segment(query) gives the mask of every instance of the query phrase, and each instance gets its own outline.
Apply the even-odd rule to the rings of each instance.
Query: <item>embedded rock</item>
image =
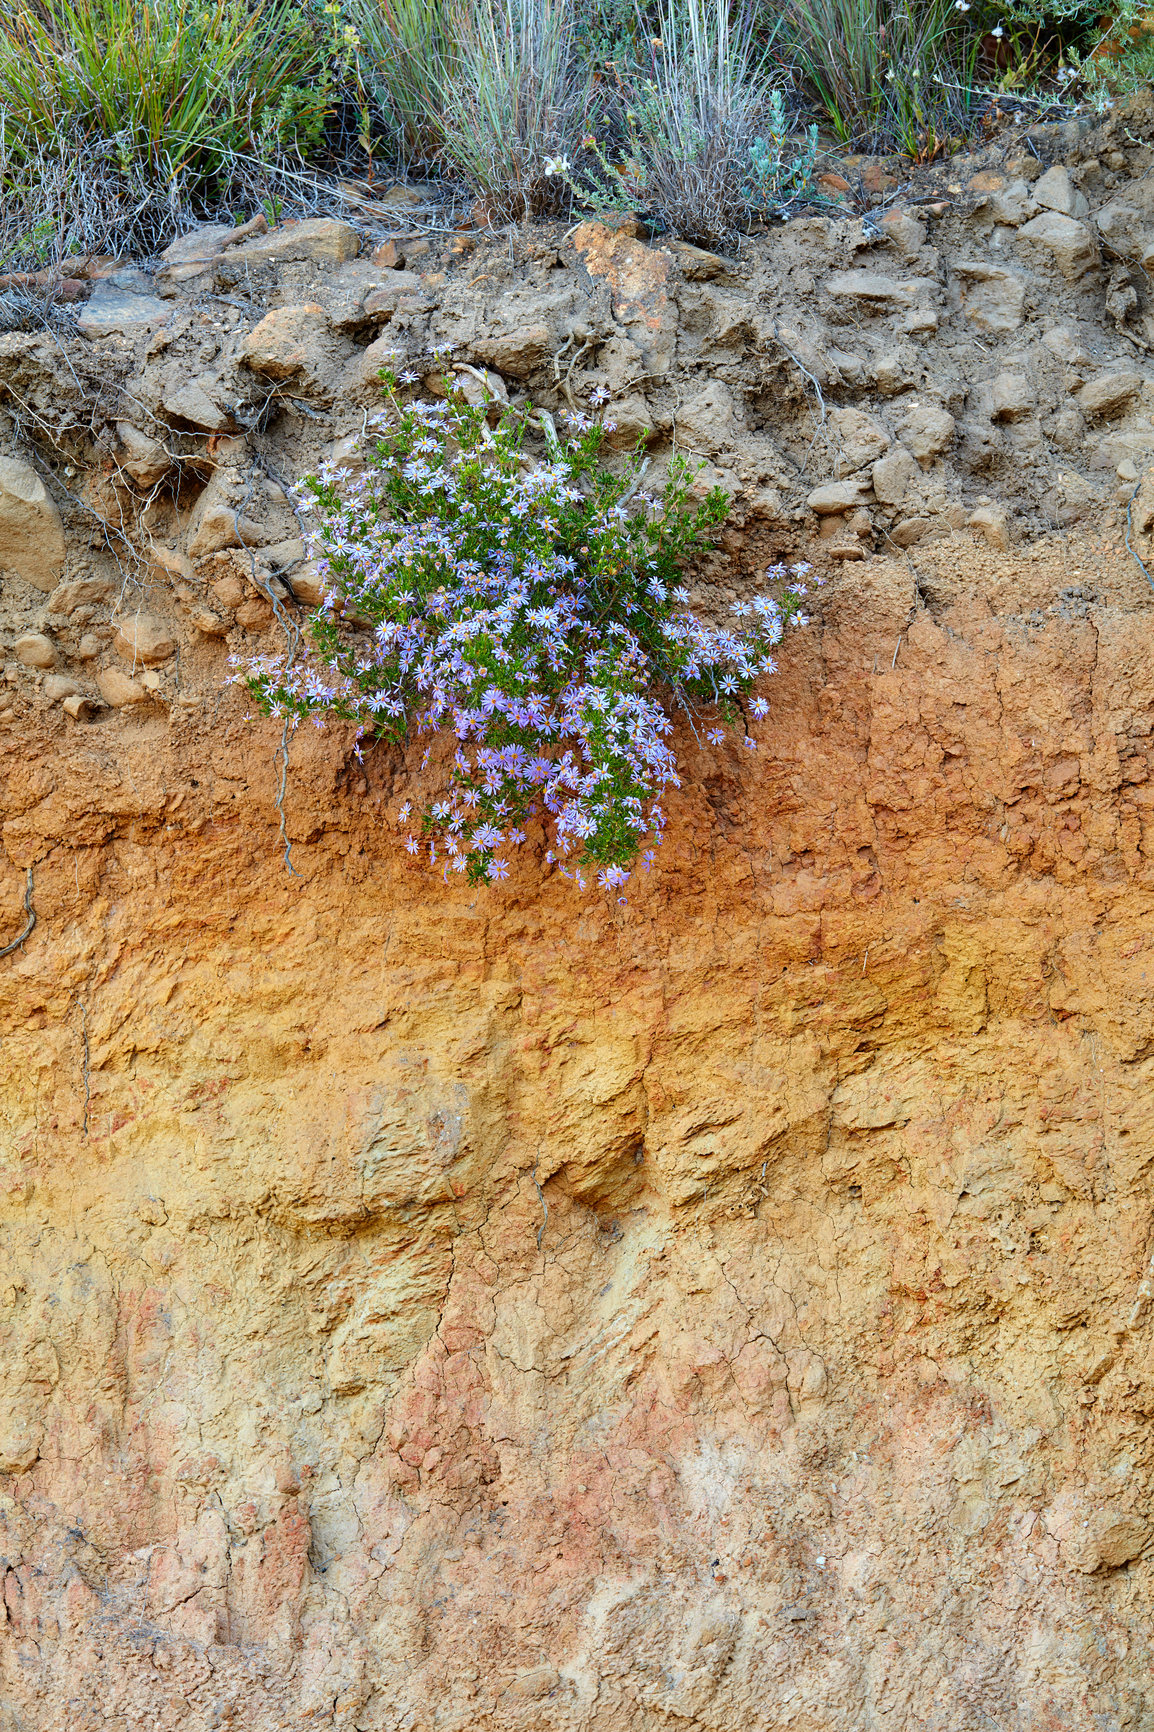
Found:
[[[919,221],[907,211],[891,211],[882,217],[880,226],[887,241],[904,257],[915,257],[925,244],[927,237],[926,225]]]
[[[248,222],[240,225],[220,224],[206,224],[188,232],[171,243],[162,253],[159,280],[162,285],[179,285],[209,273],[221,254],[256,235],[268,232],[268,222],[263,214],[259,214]]]
[[[128,707],[147,701],[149,694],[145,687],[117,668],[110,666],[97,672],[97,684],[104,701],[115,710]]]
[[[267,537],[260,525],[240,513],[247,493],[251,501],[251,490],[232,472],[222,469],[214,474],[198,500],[188,527],[187,553],[190,560],[195,561],[207,555],[238,546],[258,546]]]
[[[369,319],[386,311],[390,314],[396,310],[399,298],[387,301],[389,291],[420,291],[421,279],[413,273],[390,268],[388,264],[377,260],[369,260],[358,259],[347,263],[327,275],[319,286],[319,293],[332,327],[340,331],[356,332]]]
[[[1000,508],[992,506],[980,506],[970,513],[967,519],[968,524],[979,531],[990,545],[1002,551],[1008,551],[1010,543],[1007,514]]]
[[[872,382],[880,395],[887,398],[903,393],[911,387],[917,375],[918,367],[909,353],[900,349],[881,354],[874,362],[871,371]]]
[[[1046,330],[1042,336],[1042,342],[1054,355],[1070,367],[1078,369],[1093,368],[1093,361],[1077,334],[1069,326],[1057,326]]]
[[[1096,375],[1079,390],[1076,398],[1083,413],[1091,417],[1110,417],[1122,411],[1141,391],[1144,382],[1143,375],[1129,369],[1120,369]]]
[[[361,301],[361,311],[366,318],[389,318],[400,309],[408,311],[429,310],[431,303],[423,295],[420,277],[409,271],[394,271],[389,273],[386,280],[369,289]]]
[[[190,622],[196,631],[209,638],[224,637],[227,633],[227,623],[208,607],[199,606],[193,608],[189,616]]]
[[[1034,203],[1045,210],[1056,212],[1080,220],[1089,215],[1088,199],[1074,186],[1067,166],[1059,164],[1046,171],[1034,184],[1032,191]]]
[[[992,418],[997,421],[1012,422],[1031,414],[1036,406],[1036,395],[1028,378],[1022,373],[1003,372],[995,377],[990,388]]]
[[[916,544],[924,538],[933,526],[931,519],[923,516],[917,516],[897,521],[889,533],[889,538],[899,547],[908,547]]]
[[[81,689],[77,682],[69,676],[49,673],[45,678],[43,688],[45,696],[52,702],[59,702],[65,699],[79,694]]]
[[[142,432],[130,423],[120,421],[117,425],[117,433],[121,447],[120,462],[123,469],[139,485],[147,489],[162,480],[172,466],[172,459],[160,440]]]
[[[713,453],[732,443],[736,433],[736,421],[734,399],[731,391],[723,381],[713,380],[683,403],[677,413],[676,425],[679,443],[692,452]]]
[[[610,405],[608,417],[613,429],[606,434],[606,443],[609,448],[619,450],[634,450],[640,442],[648,443],[656,436],[657,430],[645,398],[639,393],[632,393]]]
[[[662,245],[664,250],[671,253],[682,275],[689,281],[708,281],[733,271],[737,268],[735,261],[703,248],[678,239],[664,239]]]
[[[259,267],[293,262],[308,261],[322,265],[339,265],[356,257],[360,249],[360,240],[356,229],[349,223],[334,218],[314,218],[286,224],[230,250],[223,262],[234,275]]]
[[[1119,200],[1114,200],[1099,208],[1095,215],[1095,224],[1102,239],[1118,257],[1141,259],[1149,243],[1151,220],[1149,215],[1130,204]]]
[[[916,403],[897,420],[897,431],[904,446],[921,463],[927,463],[945,451],[953,440],[956,429],[954,417],[945,409],[932,405]]]
[[[984,201],[984,208],[994,222],[1009,227],[1019,227],[1031,213],[1032,205],[1031,188],[1025,179],[1019,177],[992,191]]]
[[[257,558],[265,562],[274,569],[279,571],[292,566],[305,558],[305,542],[298,537],[262,547],[257,550]]]
[[[150,294],[117,288],[102,281],[77,315],[77,332],[91,341],[115,335],[134,340],[167,324],[171,319],[173,310],[170,304]]]
[[[25,666],[36,669],[48,669],[55,666],[57,658],[56,649],[52,639],[40,633],[27,633],[17,638],[14,649],[17,660]]]
[[[300,602],[311,607],[319,606],[325,595],[323,579],[317,567],[309,562],[302,565],[294,566],[285,578],[295,598]]]
[[[103,576],[81,578],[58,585],[48,598],[47,611],[50,615],[70,616],[83,606],[100,605],[108,601],[113,591],[113,585],[109,578]]]
[[[670,276],[674,266],[672,254],[664,249],[648,246],[624,229],[597,221],[580,224],[573,233],[573,245],[591,281],[609,287],[613,316],[636,343],[645,358],[645,370],[654,374],[664,374],[672,363],[676,342],[677,313],[669,293]]]
[[[65,538],[60,512],[35,470],[22,459],[0,456],[0,572],[11,572],[40,590],[49,591],[55,587],[65,560]]]
[[[186,578],[191,575],[191,561],[188,555],[179,550],[154,541],[148,548],[148,558],[155,569],[171,577]]]
[[[468,364],[456,363],[452,369],[456,376],[456,385],[467,402],[475,406],[482,404],[491,404],[498,407],[507,407],[509,401],[506,387],[500,375],[491,371],[474,367]],[[443,376],[436,381],[436,386],[443,390]]]
[[[1070,1568],[1085,1575],[1117,1569],[1137,1558],[1149,1542],[1154,1530],[1146,1517],[1123,1503],[1103,1486],[1080,1492],[1071,1487],[1062,1489],[1045,1512],[1045,1525],[1048,1532],[1059,1544],[1061,1555]],[[1109,1369],[1108,1356],[1103,1356],[1103,1369]]]
[[[509,333],[491,338],[474,340],[470,346],[476,358],[501,373],[520,379],[526,379],[548,359],[552,351],[552,342],[548,327],[542,324],[534,324],[514,333]]]
[[[1073,1537],[1063,1549],[1074,1567],[1083,1573],[1120,1568],[1139,1556],[1149,1542],[1154,1530],[1148,1520],[1138,1514],[1100,1510],[1091,1519],[1084,1534]]]
[[[1093,236],[1085,224],[1065,215],[1045,211],[1018,230],[1019,240],[1050,254],[1062,275],[1067,281],[1076,282],[1098,263],[1098,252]]]
[[[890,444],[889,436],[876,420],[863,412],[852,408],[838,408],[831,411],[829,418],[831,429],[838,446],[837,465],[842,472],[850,472],[859,469],[881,457]]]
[[[919,472],[919,467],[911,452],[900,446],[874,463],[871,472],[873,488],[878,501],[887,506],[900,505],[913,479]]]
[[[318,353],[331,324],[323,307],[315,302],[302,305],[279,308],[267,314],[245,338],[241,347],[242,358],[251,369],[275,381],[295,379],[315,373]]]
[[[926,293],[926,285],[919,281],[903,282],[864,269],[830,274],[823,285],[824,291],[833,298],[847,300],[865,307],[900,308],[911,306],[915,300]]]
[[[979,331],[996,336],[1005,335],[1018,329],[1022,323],[1027,285],[1021,273],[983,261],[963,260],[954,265],[955,274],[961,280],[960,301],[965,318]]]
[[[829,484],[811,491],[806,502],[810,510],[819,515],[831,515],[843,513],[854,508],[870,497],[871,481],[869,477],[857,476],[850,479]]]
[[[152,615],[143,613],[130,616],[120,623],[114,639],[114,649],[135,667],[138,663],[148,666],[164,663],[175,653],[176,643],[166,622]]]
[[[172,385],[163,395],[162,405],[166,413],[194,428],[214,433],[235,429],[236,423],[230,411],[218,402],[219,387],[211,375],[207,374]]]
[[[64,697],[62,705],[63,710],[75,721],[86,721],[94,718],[102,707],[96,700],[78,691]]]

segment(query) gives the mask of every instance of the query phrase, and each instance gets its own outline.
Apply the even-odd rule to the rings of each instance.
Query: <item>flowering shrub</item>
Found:
[[[527,821],[539,818],[549,834],[549,857],[586,887],[588,873],[610,889],[623,885],[644,841],[662,837],[661,789],[678,782],[669,709],[710,710],[748,735],[742,704],[756,680],[774,670],[773,651],[791,619],[802,622],[800,568],[771,570],[773,590],[735,608],[740,622],[734,629],[708,627],[692,615],[680,577],[685,559],[711,544],[729,503],[717,488],[698,504],[689,495],[694,472],[675,459],[661,503],[639,492],[638,460],[616,476],[597,462],[602,428],[578,415],[562,439],[543,416],[549,454],[537,462],[526,451],[530,415],[509,410],[491,427],[488,404],[470,405],[448,377],[445,402],[403,401],[395,378],[364,475],[328,469],[302,483],[301,493],[320,521],[311,542],[323,575],[325,598],[310,622],[315,656],[298,667],[283,657],[247,661],[236,673],[270,714],[290,720],[335,716],[358,723],[363,734],[400,741],[412,731],[444,735],[442,792],[413,822],[409,801],[396,814],[410,850],[479,881],[507,876],[509,850],[525,842]],[[748,708],[760,718],[769,706],[759,697]]]

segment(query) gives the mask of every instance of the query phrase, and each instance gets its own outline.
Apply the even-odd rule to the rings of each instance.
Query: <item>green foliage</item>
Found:
[[[869,150],[899,149],[916,159],[933,154],[947,139],[965,133],[972,96],[978,37],[965,20],[970,5],[959,6],[956,0],[901,0],[892,7],[879,0],[791,0],[786,17],[787,38],[808,91],[825,112],[840,142]]]
[[[376,99],[397,153],[405,161],[430,162],[443,142],[443,98],[455,61],[447,0],[346,0],[348,15],[359,36],[363,80]]]
[[[780,567],[769,572],[772,591],[734,609],[744,623],[731,629],[705,626],[691,613],[681,569],[712,541],[728,512],[728,498],[717,488],[700,501],[692,496],[693,470],[675,459],[662,501],[640,495],[638,461],[616,474],[598,462],[602,428],[578,416],[562,439],[545,423],[549,454],[535,461],[526,446],[531,414],[506,410],[492,425],[493,404],[470,405],[449,378],[445,402],[403,401],[396,387],[391,381],[391,407],[362,478],[325,470],[303,486],[320,520],[313,542],[327,594],[310,627],[316,660],[305,666],[277,657],[239,663],[237,676],[271,714],[289,719],[335,716],[398,744],[414,733],[435,735],[437,790],[405,845],[476,881],[506,876],[506,851],[527,841],[527,826],[540,823],[552,842],[548,858],[573,863],[580,884],[589,870],[609,889],[623,885],[647,832],[659,838],[665,821],[657,796],[677,779],[668,708],[718,712],[730,723],[744,722],[744,700],[756,681],[773,670],[772,650],[799,611],[804,590]],[[406,800],[396,820],[408,829],[412,807]],[[758,698],[748,708],[758,718],[769,706]]]
[[[644,16],[638,9],[637,0],[581,0],[577,14],[576,47],[579,57],[588,62],[596,77],[608,75],[611,82],[622,67],[630,65],[638,52],[641,43],[649,34]]]
[[[750,148],[749,196],[754,207],[777,214],[786,210],[793,202],[813,196],[813,175],[818,155],[818,127],[812,123],[804,134],[804,142],[795,137],[789,122],[780,90],[775,88],[770,93],[764,121],[765,135],[756,137]]]
[[[274,156],[287,147],[307,147],[318,135],[330,95],[321,40],[311,17],[292,0],[99,0],[44,0],[43,5],[21,2],[0,19],[0,131],[10,160],[28,159],[57,141],[62,152],[79,140],[99,151],[109,146],[116,165],[126,173],[138,168],[160,183],[193,183],[213,176],[234,152]]]
[[[755,47],[749,22],[731,26],[728,0],[666,0],[659,16],[660,35],[639,39],[614,63],[615,99],[608,107],[605,140],[592,134],[584,138],[586,160],[576,171],[567,158],[553,165],[579,202],[598,208],[638,208],[653,214],[661,225],[684,237],[712,245],[729,243],[748,223],[751,208],[777,210],[804,193],[816,155],[816,129],[799,150],[787,142],[789,133],[782,96],[765,75],[766,50]],[[787,167],[784,152],[796,154],[796,168]]]
[[[563,183],[551,170],[550,164],[571,158],[590,122],[592,95],[590,76],[575,51],[576,23],[572,0],[460,0],[452,14],[453,56],[441,89],[442,158],[486,204],[496,221],[553,213],[560,208]]]
[[[728,0],[665,0],[659,13],[659,34],[647,40],[649,63],[643,72],[630,74],[624,94],[628,145],[620,170],[646,206],[677,234],[712,245],[728,243],[747,222],[747,191],[755,141],[763,133],[772,98],[762,54],[755,45],[749,20],[733,23]]]
[[[1148,20],[1149,15],[1132,0],[1125,0],[1116,14],[1079,20],[1082,25],[1080,41],[1066,48],[1064,65],[1057,76],[1063,80],[1077,79],[1078,87],[1093,101],[1107,105],[1110,98],[1131,94],[1154,83],[1154,30]]]

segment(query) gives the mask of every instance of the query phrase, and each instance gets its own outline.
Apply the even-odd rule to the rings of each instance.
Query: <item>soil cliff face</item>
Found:
[[[286,873],[272,808],[274,731],[221,712],[121,723],[114,737],[9,742],[6,849],[20,868],[34,859],[35,933],[4,965],[3,990],[3,1689],[8,1727],[783,1726],[1148,1726],[1152,1353],[1139,1290],[1151,1234],[1154,819],[1149,771],[1150,609],[1058,605],[1026,626],[969,597],[930,617],[901,567],[877,560],[827,598],[823,623],[796,637],[776,689],[771,747],[756,757],[693,749],[662,866],[626,903],[581,900],[558,878],[472,895],[402,866],[379,821],[398,767],[329,734],[299,736],[288,804],[296,877]],[[16,930],[26,878],[8,865],[2,905]]]
[[[246,718],[223,652],[272,645],[311,575],[278,481],[360,428],[381,319],[414,349],[464,314],[442,281],[356,288],[339,224],[262,240],[275,281],[265,302],[216,236],[187,243],[156,303],[122,282],[61,360],[36,336],[0,341],[0,537],[7,702],[0,724],[0,1567],[0,1728],[7,1732],[527,1729],[1118,1729],[1154,1729],[1151,1680],[1154,1150],[1154,594],[1118,538],[1116,468],[1140,539],[1152,382],[1103,321],[1118,281],[1067,178],[1078,258],[1050,284],[1018,264],[958,276],[953,263],[1020,223],[1074,243],[1029,202],[1035,174],[993,221],[988,186],[933,258],[912,216],[863,288],[845,227],[798,224],[754,285],[714,287],[720,265],[605,231],[586,233],[573,278],[591,308],[582,342],[604,375],[645,364],[656,465],[673,428],[690,426],[740,496],[725,556],[693,578],[710,606],[741,588],[766,552],[810,552],[830,575],[815,622],[788,642],[758,753],[681,738],[684,778],[656,870],[623,899],[583,897],[534,858],[486,892],[445,886],[398,849],[393,818],[418,761],[305,728],[293,740],[280,838],[278,729]],[[849,304],[863,367],[779,398],[754,376],[773,344],[749,311],[815,247],[825,261],[798,304]],[[564,407],[563,333],[536,285],[537,322],[477,313],[475,285],[462,368]],[[1041,408],[966,384],[970,286],[1009,326]],[[1071,377],[1058,380],[1040,332],[1062,295]],[[1097,471],[1062,470],[1054,435],[1090,440]]]

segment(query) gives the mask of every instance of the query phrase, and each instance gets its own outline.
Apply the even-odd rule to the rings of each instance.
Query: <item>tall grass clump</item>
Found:
[[[755,143],[767,130],[773,89],[765,72],[765,54],[755,44],[750,15],[732,20],[728,0],[664,0],[657,15],[658,33],[644,39],[647,62],[627,74],[623,94],[628,146],[624,172],[648,208],[674,232],[712,245],[726,242],[746,223]]]
[[[146,250],[193,210],[203,210],[236,180],[236,170],[303,158],[320,137],[333,95],[332,42],[295,0],[46,0],[21,0],[0,15],[0,231],[24,233],[8,253],[36,251],[36,238],[54,232],[56,253],[73,249]],[[339,29],[334,5],[328,23],[329,38]]]
[[[159,250],[175,232],[195,220],[182,188],[178,183],[159,184],[136,166],[125,167],[109,141],[87,141],[63,127],[43,138],[13,137],[0,119],[0,271],[35,271],[74,256],[89,254],[149,255]]]
[[[320,42],[309,16],[292,0],[200,0],[43,0],[43,4],[19,4],[0,19],[0,113],[6,136],[15,148],[58,136],[64,128],[85,142],[112,144],[122,166],[139,165],[155,178],[168,182],[211,175],[232,152],[278,152],[316,137],[328,98]]]
[[[871,151],[898,149],[918,160],[934,154],[951,139],[967,132],[979,36],[967,23],[968,0],[900,0],[891,7],[882,0],[790,0],[785,16],[787,39],[807,93],[824,110],[840,143]]]
[[[569,207],[643,207],[665,229],[711,244],[728,241],[747,224],[751,210],[780,209],[806,192],[817,148],[813,138],[791,141],[780,90],[770,81],[766,46],[757,44],[750,10],[732,18],[730,0],[659,0],[650,15],[634,0],[347,0],[362,49],[364,77],[405,160],[437,161],[449,176],[465,184],[495,222],[563,213]]]
[[[450,14],[454,56],[442,84],[443,161],[485,204],[495,221],[556,213],[567,196],[564,180],[556,174],[556,165],[572,160],[590,123],[592,89],[589,71],[576,52],[577,21],[572,0],[459,0]]]
[[[390,143],[399,161],[427,164],[436,156],[444,137],[442,118],[446,90],[451,86],[455,56],[446,0],[346,0],[346,12],[359,40],[364,81],[376,102]]]
[[[636,12],[637,31],[631,41],[622,41],[613,65],[614,99],[606,104],[606,138],[587,137],[584,171],[575,177],[568,163],[559,166],[578,201],[598,206],[627,205],[646,211],[662,229],[712,245],[731,242],[755,214],[782,214],[810,193],[817,152],[816,126],[795,137],[780,86],[769,72],[769,44],[757,42],[749,12],[732,17],[728,0],[662,0],[649,35],[644,14]]]

